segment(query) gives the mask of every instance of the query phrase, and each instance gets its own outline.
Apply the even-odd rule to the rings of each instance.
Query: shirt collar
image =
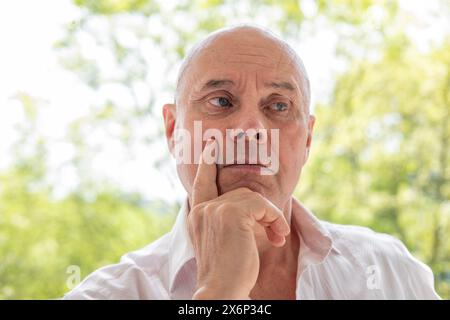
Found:
[[[328,231],[312,212],[302,205],[298,200],[292,197],[292,221],[295,225],[298,232],[301,243],[300,247],[299,260],[303,266],[322,263],[327,257],[332,249],[339,253],[339,252],[333,244],[332,238]],[[170,291],[173,292],[173,287],[181,271],[188,262],[195,259],[194,249],[188,233],[187,216],[189,207],[187,197],[181,207],[174,225],[172,229],[170,238],[169,271],[169,281]]]
[[[329,232],[320,220],[317,219],[314,214],[296,199],[297,198],[292,197],[292,219],[291,223],[294,223],[300,239],[299,262],[304,268],[311,264],[313,265],[323,263],[332,250],[339,254],[341,253],[335,246]]]

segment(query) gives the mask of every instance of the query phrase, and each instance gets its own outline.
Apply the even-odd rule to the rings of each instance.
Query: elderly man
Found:
[[[224,142],[218,138],[202,140],[192,163],[177,162],[178,175],[188,194],[172,231],[143,249],[125,255],[119,263],[99,269],[66,295],[66,299],[438,299],[433,282],[433,275],[428,267],[414,258],[400,241],[388,235],[376,233],[364,227],[338,225],[320,221],[292,196],[309,153],[315,118],[309,112],[310,95],[309,80],[300,58],[289,45],[267,31],[251,26],[239,26],[216,31],[194,47],[186,58],[179,72],[175,103],[164,105],[163,110],[168,145],[172,155],[176,156],[178,130],[194,134],[196,122],[200,122],[203,129],[213,129],[222,134],[230,148],[242,141],[246,149],[254,142],[260,147],[268,147],[272,152],[271,163],[278,160],[279,166],[270,168],[267,162],[251,162],[246,155],[240,162],[234,157],[220,163],[219,154],[224,155]],[[226,130],[241,128],[240,134],[228,135]],[[261,174],[263,169],[272,170],[267,174]],[[273,139],[276,132],[279,139]]]

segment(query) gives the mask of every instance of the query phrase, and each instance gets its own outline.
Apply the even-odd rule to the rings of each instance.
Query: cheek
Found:
[[[280,163],[285,165],[283,166],[289,170],[293,170],[300,171],[304,163],[305,156],[306,150],[306,146],[307,134],[306,127],[302,126],[300,127],[292,128],[288,128],[280,131]]]

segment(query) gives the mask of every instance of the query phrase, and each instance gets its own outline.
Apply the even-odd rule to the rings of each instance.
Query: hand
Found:
[[[216,180],[217,172],[216,163],[208,164],[204,161],[206,154],[211,155],[216,145],[215,140],[209,140],[202,153],[193,186],[191,209],[188,216],[188,229],[194,248],[197,264],[197,289],[192,299],[248,299],[250,293],[256,282],[259,271],[259,257],[253,229],[254,225],[258,223],[265,227],[268,240],[275,246],[279,247],[283,246],[290,231],[289,226],[280,210],[262,195],[247,188],[239,188],[218,196]]]

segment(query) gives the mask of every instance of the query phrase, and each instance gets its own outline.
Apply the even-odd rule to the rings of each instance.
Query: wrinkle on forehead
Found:
[[[264,50],[258,50],[251,47],[244,48],[239,48],[237,52],[232,52],[234,53],[223,55],[219,55],[216,60],[225,64],[241,63],[246,64],[252,64],[266,68],[270,68],[277,69],[280,67],[280,63],[283,56],[282,51],[278,54],[280,57],[278,61],[274,60],[274,55],[267,55],[267,48],[264,48]]]
[[[254,65],[255,67],[274,68],[278,70],[295,70],[298,74],[298,79],[300,83],[300,91],[307,109],[309,109],[310,97],[310,89],[309,80],[303,63],[297,53],[286,42],[265,30],[257,27],[249,26],[240,26],[227,29],[221,29],[211,34],[193,47],[185,58],[179,70],[176,87],[175,103],[180,102],[180,97],[183,90],[185,76],[193,72],[192,77],[197,78],[194,72],[189,70],[194,67],[200,58],[206,65],[211,66],[218,62],[225,64],[239,64]],[[224,41],[227,41],[227,46],[222,45]],[[192,85],[192,80],[188,82]]]

